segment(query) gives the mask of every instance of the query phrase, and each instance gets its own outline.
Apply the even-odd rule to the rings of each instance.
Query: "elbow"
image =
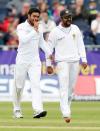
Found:
[[[21,38],[20,40],[19,38],[19,43],[24,43],[26,41]]]

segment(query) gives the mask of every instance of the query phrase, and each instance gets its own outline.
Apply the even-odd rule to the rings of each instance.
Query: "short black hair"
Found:
[[[33,13],[39,13],[40,15],[40,10],[38,8],[32,7],[31,7],[28,12],[29,16],[30,15]]]

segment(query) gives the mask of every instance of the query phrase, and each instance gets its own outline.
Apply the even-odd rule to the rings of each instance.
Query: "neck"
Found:
[[[66,28],[70,27],[70,25],[66,25],[63,23],[61,23],[62,27]]]
[[[28,18],[27,21],[31,26],[34,26]]]
[[[47,25],[48,21],[48,20],[44,20],[44,21]]]

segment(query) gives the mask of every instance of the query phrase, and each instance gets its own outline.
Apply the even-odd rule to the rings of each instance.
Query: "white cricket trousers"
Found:
[[[57,65],[57,73],[59,82],[60,90],[59,88],[60,96],[60,106],[63,117],[71,117],[71,111],[70,107],[73,96],[73,93],[76,81],[78,76],[79,68],[79,61],[73,62],[69,62],[63,61],[65,62],[58,62]]]
[[[17,110],[21,110],[20,104],[21,100],[21,98],[23,90],[25,84],[25,80],[27,75],[28,74],[30,81],[32,96],[32,106],[33,110],[39,112],[43,111],[42,95],[41,92],[40,85],[41,69],[41,64],[37,65],[36,63],[31,64],[25,63],[25,64],[23,63],[21,64],[16,64],[15,68],[14,77],[14,83],[13,98],[13,103],[14,111]]]

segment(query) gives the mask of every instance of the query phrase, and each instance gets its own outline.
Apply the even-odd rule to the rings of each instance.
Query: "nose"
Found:
[[[39,18],[37,17],[34,18],[35,21],[39,21]]]

